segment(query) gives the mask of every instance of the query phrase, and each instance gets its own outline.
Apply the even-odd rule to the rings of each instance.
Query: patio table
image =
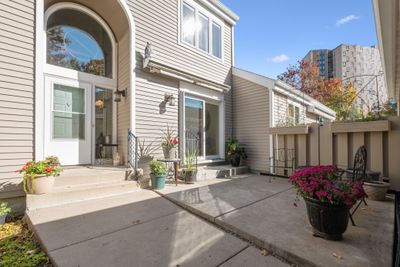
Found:
[[[173,176],[174,177],[176,186],[178,185],[178,172],[180,159],[178,158],[174,158],[176,159],[157,159],[157,161],[164,162],[168,168],[168,163],[173,163],[173,169],[174,167]]]

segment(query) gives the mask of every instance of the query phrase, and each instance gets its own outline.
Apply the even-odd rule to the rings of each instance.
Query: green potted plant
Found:
[[[149,188],[150,184],[150,162],[155,158],[151,155],[156,151],[157,147],[158,146],[154,146],[154,142],[146,143],[145,139],[143,139],[143,141],[138,143],[139,145],[139,151],[138,168],[141,169],[140,175],[137,178],[140,188]]]
[[[28,162],[19,170],[16,171],[23,174],[24,187],[25,193],[36,194],[43,194],[51,192],[54,184],[55,179],[54,177],[59,175],[62,171],[58,158],[54,156],[51,156],[41,161],[32,161]]]
[[[299,170],[292,175],[289,180],[297,191],[296,200],[294,204],[296,206],[300,196],[304,198],[306,205],[309,221],[313,229],[314,235],[330,240],[341,240],[343,235],[347,228],[349,217],[349,210],[356,202],[367,196],[363,188],[362,182],[341,181],[337,179],[337,170],[335,166],[326,165],[328,166],[315,166],[306,168]]]
[[[167,127],[166,131],[162,131],[164,136],[162,137],[162,141],[161,146],[163,150],[164,158],[167,159],[175,159],[176,152],[176,148],[179,143],[179,139],[178,138],[175,134],[175,131],[168,126]]]
[[[7,215],[11,212],[11,208],[9,208],[7,203],[6,202],[2,202],[0,205],[0,225],[6,224],[5,223]]]
[[[153,160],[150,164],[150,170],[151,172],[150,177],[151,175],[152,188],[157,190],[162,189],[165,187],[165,182],[167,175],[167,171],[168,173],[167,167],[164,163],[159,161]]]
[[[191,184],[197,181],[197,175],[198,169],[197,171],[196,160],[197,154],[194,150],[194,152],[188,153],[186,157],[186,166],[181,172],[181,176],[184,178],[185,182],[186,183]]]
[[[247,157],[247,155],[245,151],[245,148],[241,146],[238,140],[234,138],[230,138],[229,140],[228,138],[226,149],[227,147],[227,157],[230,161],[230,162],[233,167],[237,167],[240,166],[240,163],[242,159],[246,159]]]

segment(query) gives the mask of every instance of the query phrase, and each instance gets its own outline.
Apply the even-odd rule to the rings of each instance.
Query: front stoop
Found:
[[[36,195],[29,194],[26,198],[26,205],[27,211],[64,205],[83,201],[115,196],[141,191],[137,186],[136,182],[124,180],[125,176],[124,169],[98,169],[78,168],[76,169],[66,169],[61,177],[56,177],[55,186],[51,193]]]
[[[246,166],[233,167],[230,165],[223,165],[221,166],[200,166],[198,169],[197,181],[205,181],[214,179],[219,178],[228,178],[248,173],[250,169]]]

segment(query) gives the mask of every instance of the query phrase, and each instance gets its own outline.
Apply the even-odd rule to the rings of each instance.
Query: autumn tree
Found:
[[[318,66],[314,63],[307,61],[299,61],[297,65],[293,66],[294,65],[289,66],[285,72],[278,76],[279,79],[319,101],[331,108],[337,113],[337,120],[355,119],[359,118],[362,114],[361,110],[354,106],[359,90],[354,87],[352,83],[348,83],[343,85],[342,81],[336,78],[331,78],[324,81],[320,74]]]
[[[344,87],[340,80],[332,79],[326,83],[325,89],[329,94],[323,103],[329,107],[336,112],[336,119],[340,121],[347,120],[351,119],[352,120],[361,118],[363,112],[359,108],[354,105],[356,99],[359,91],[358,89],[354,87],[352,83],[347,83]]]
[[[290,65],[285,72],[278,76],[278,79],[286,83],[312,97],[320,101],[324,101],[324,81],[320,75],[319,68],[315,63],[308,61],[300,61],[295,65]]]

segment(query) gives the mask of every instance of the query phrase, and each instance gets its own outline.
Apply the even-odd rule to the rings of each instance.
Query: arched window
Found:
[[[54,11],[48,18],[46,27],[47,39],[47,63],[50,64],[67,68],[86,73],[112,78],[113,46],[110,37],[105,29],[97,20],[85,13],[76,9],[68,8],[65,8]]]

